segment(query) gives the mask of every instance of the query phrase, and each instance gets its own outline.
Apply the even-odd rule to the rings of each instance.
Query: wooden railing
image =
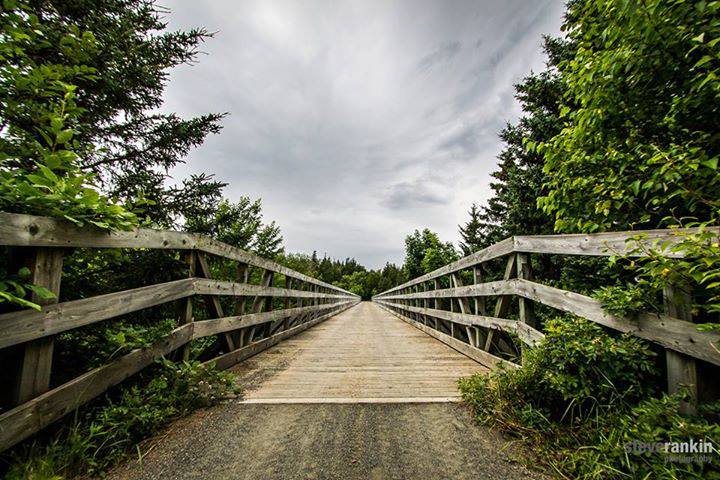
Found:
[[[645,247],[663,248],[671,257],[681,257],[682,253],[670,253],[668,248],[677,243],[688,230],[654,230],[630,232],[570,235],[515,236],[375,296],[374,301],[402,319],[489,367],[501,364],[508,368],[515,368],[521,356],[522,344],[533,345],[544,337],[533,314],[533,301],[575,315],[622,332],[628,332],[662,346],[666,352],[668,388],[672,392],[685,384],[697,398],[697,360],[720,366],[719,332],[700,332],[692,321],[688,295],[667,287],[665,294],[666,314],[641,314],[635,318],[620,317],[606,313],[599,302],[591,297],[534,282],[529,254],[546,254],[600,256],[623,254],[641,257],[646,249],[638,248],[638,235]],[[507,258],[503,279],[498,281],[482,282],[489,261]],[[513,298],[518,298],[518,305],[511,311]],[[720,229],[714,227],[711,232],[720,236]],[[497,301],[491,306],[488,300],[494,297]]]
[[[32,300],[42,305],[41,311],[26,309],[0,315],[0,349],[23,348],[15,384],[2,387],[13,391],[14,407],[0,414],[0,452],[26,438],[163,357],[177,351],[177,357],[188,358],[190,341],[216,335],[218,347],[211,361],[219,368],[227,368],[356,304],[360,299],[357,295],[307,276],[274,262],[204,236],[181,232],[145,229],[109,233],[75,226],[69,223],[48,218],[0,212],[0,246],[21,247],[24,258],[31,258],[32,283],[45,287],[59,296],[64,253],[70,248],[119,248],[180,250],[187,265],[187,278],[63,303],[33,296]],[[49,391],[52,368],[53,337],[62,332],[163,304],[180,302],[178,327],[156,343],[129,353]],[[207,255],[233,260],[236,264],[237,281],[212,280]],[[193,321],[193,296],[207,296],[206,308],[212,316],[209,320]],[[231,315],[223,311],[220,296],[236,297]],[[249,284],[249,268],[261,271],[259,284]],[[273,286],[284,279],[284,287]]]

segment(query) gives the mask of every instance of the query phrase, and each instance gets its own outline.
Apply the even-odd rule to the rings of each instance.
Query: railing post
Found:
[[[291,321],[291,326],[302,324],[307,316],[307,314],[301,314]],[[304,299],[301,297],[297,297],[295,301],[295,307],[300,308],[305,306]],[[297,290],[304,291],[305,289],[306,282],[302,281],[298,281],[295,288]]]
[[[51,374],[54,343],[53,336],[27,342],[24,346],[18,379],[16,385],[14,399],[16,404],[23,403],[49,390]],[[57,303],[60,289],[63,260],[63,250],[58,248],[39,247],[34,249],[27,259],[27,266],[31,272],[30,283],[46,288],[54,294],[54,298],[46,299],[42,298],[33,292],[30,300],[39,305],[47,305]]]
[[[670,349],[665,349],[666,355],[667,379],[669,393],[676,393],[682,386],[689,390],[691,398],[690,402],[682,402],[680,408],[682,413],[689,414],[695,413],[698,396],[698,383],[696,362],[693,358]],[[667,286],[663,292],[663,296],[666,313],[670,316],[692,322],[692,302],[690,293],[681,287]]]
[[[286,275],[285,278],[285,288],[289,290],[293,289],[293,279]],[[283,320],[283,330],[288,330],[290,323],[290,317],[286,316]],[[290,308],[290,302],[291,304],[290,297],[285,296],[284,301],[284,309],[286,310]]]
[[[486,314],[486,302],[485,297],[474,297],[474,314],[485,316]],[[481,265],[475,265],[473,268],[473,284],[483,283],[483,274]],[[473,327],[475,332],[475,347],[480,348],[480,344],[482,336],[480,327]]]
[[[426,311],[427,310],[429,306],[429,301],[427,297],[422,300],[423,307]],[[422,282],[423,290],[423,292],[427,293],[429,289],[429,287],[428,282]],[[428,316],[427,314],[423,314],[422,319],[423,317],[423,324],[426,325],[428,324]]]
[[[235,281],[242,284],[247,284],[249,279],[249,269],[248,264],[241,262],[237,262]],[[234,316],[245,315],[247,297],[243,296],[239,296],[235,298],[234,305]],[[233,341],[238,348],[245,346],[245,338],[247,331],[247,327],[238,330],[233,333]]]
[[[417,322],[422,323],[423,314],[417,311],[412,318]],[[416,298],[414,302],[414,307],[418,308],[422,307],[424,303],[422,298]],[[422,293],[424,287],[421,282],[416,284],[415,293]]]
[[[470,314],[470,304],[467,298],[463,297],[456,297],[460,313],[465,314]],[[456,288],[464,286],[459,272],[451,273],[451,280],[454,287]],[[465,327],[466,334],[468,337],[468,343],[473,346],[475,346],[475,341],[473,333],[474,333],[469,326]]]
[[[314,296],[313,301],[313,305],[315,306],[319,306],[320,302],[319,298]],[[317,285],[313,285],[312,291],[316,294],[320,293],[319,292],[319,288]],[[317,317],[318,313],[319,312],[315,311],[312,316],[313,319]]]
[[[494,316],[498,318],[505,318],[510,310],[512,295],[501,295],[498,299],[495,307]],[[508,258],[503,278],[505,280],[509,280],[517,275],[518,269],[517,255],[511,254]],[[513,348],[498,335],[496,345],[501,349],[508,353],[513,353]],[[486,340],[485,349],[488,352],[494,337],[494,330],[490,329]]]
[[[433,304],[434,309],[439,310],[440,310],[440,298],[436,296],[433,300]],[[439,287],[439,282],[437,278],[433,280],[433,289],[438,291]],[[439,331],[439,321],[438,317],[434,317],[434,328]]]
[[[179,315],[178,324],[182,325],[190,323],[193,321],[193,296],[191,295],[179,301]],[[196,276],[197,262],[197,256],[195,250],[187,250],[182,253],[183,261],[187,270],[187,277],[191,278]],[[180,349],[181,353],[181,359],[185,361],[189,360],[191,347],[190,343],[188,342]]]
[[[532,301],[519,296],[519,314],[520,320],[532,327],[537,329],[537,324],[534,314]],[[525,253],[518,253],[516,261],[517,278],[528,280],[532,280],[532,268],[529,256]]]

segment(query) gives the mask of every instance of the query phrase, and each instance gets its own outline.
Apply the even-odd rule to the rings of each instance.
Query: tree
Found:
[[[93,76],[92,68],[73,65],[95,50],[97,45],[93,36],[79,29],[56,38],[66,49],[65,55],[39,62],[34,57],[35,48],[49,48],[48,37],[53,31],[25,2],[5,2],[0,9],[0,144],[0,210],[62,218],[78,225],[91,225],[104,230],[129,229],[139,222],[133,213],[98,191],[92,176],[80,168],[81,156],[91,148],[76,141],[78,130],[83,126],[81,101],[83,94],[73,85]],[[42,297],[52,297],[50,291],[28,283],[29,270],[7,262],[4,255],[0,267],[0,303],[8,302],[35,308],[39,307],[23,298],[30,289]]]
[[[163,17],[170,13],[154,0],[109,0],[81,2],[70,2],[62,0],[29,0],[28,13],[37,17],[43,28],[43,39],[28,44],[28,54],[35,64],[52,64],[60,57],[66,66],[58,80],[65,81],[68,75],[73,75],[72,81],[83,94],[76,99],[80,112],[75,140],[81,144],[92,144],[99,148],[89,149],[82,159],[83,167],[112,178],[123,176],[127,173],[156,168],[166,170],[180,162],[189,149],[202,143],[207,134],[218,132],[221,114],[210,114],[183,120],[175,114],[161,114],[156,111],[163,103],[162,95],[169,77],[169,70],[179,65],[193,63],[200,44],[211,36],[204,28],[170,32]],[[30,90],[13,96],[13,108],[6,112],[11,121],[19,121],[28,116],[21,105],[33,94]],[[88,74],[77,76],[71,73],[77,68]],[[78,46],[90,46],[77,53]]]
[[[557,231],[592,231],[658,227],[667,218],[672,224],[685,217],[692,217],[702,221],[717,218],[720,195],[720,177],[717,169],[720,152],[720,138],[718,125],[720,81],[719,2],[670,2],[650,0],[641,3],[606,0],[571,3],[564,28],[577,47],[575,55],[559,63],[567,100],[561,111],[565,126],[554,138],[539,145],[538,150],[544,154],[548,193],[541,201],[544,211],[554,216]]]
[[[481,213],[476,203],[473,203],[467,214],[471,217],[466,224],[458,226],[461,239],[460,248],[464,256],[466,256],[482,248],[482,233],[483,223],[481,219]]]
[[[182,208],[216,203],[220,185],[209,176],[195,176],[189,182],[193,188],[181,189],[165,185],[169,169],[178,164],[191,148],[201,144],[207,135],[219,131],[222,114],[209,114],[184,120],[174,113],[158,113],[170,69],[181,64],[192,63],[202,42],[211,36],[205,29],[169,32],[163,17],[169,12],[150,0],[111,0],[76,2],[60,0],[29,0],[25,2],[5,2],[20,7],[3,7],[4,19],[19,17],[33,26],[29,36],[17,38],[32,69],[24,69],[13,54],[4,57],[16,72],[26,72],[24,83],[3,82],[2,121],[7,128],[19,127],[43,143],[35,128],[48,119],[39,105],[50,90],[58,91],[70,84],[75,92],[64,129],[72,131],[72,149],[77,154],[76,167],[85,174],[92,173],[111,198],[135,205],[144,197],[164,197],[153,207],[146,201],[140,202],[146,218],[161,228],[178,227],[168,217],[191,217],[195,212]],[[13,156],[15,164],[31,167],[38,158],[36,149],[27,149],[3,135],[2,151]]]
[[[450,241],[445,243],[441,242],[438,235],[426,228],[422,232],[416,230],[405,238],[406,252],[405,262],[403,267],[408,277],[413,278],[422,275],[453,261],[458,258],[457,252]]]
[[[544,155],[547,193],[539,202],[545,212],[554,216],[556,231],[581,232],[717,224],[720,218],[720,176],[717,171],[720,154],[720,39],[720,2],[670,2],[650,0],[640,3],[615,0],[596,0],[570,3],[564,27],[576,48],[574,55],[558,64],[567,99],[561,110],[564,126],[555,137],[538,145],[536,150]],[[720,311],[720,236],[707,232],[682,237],[679,247],[689,255],[686,260],[677,263],[658,251],[648,260],[626,263],[639,280],[638,286],[647,289],[636,296],[643,299],[659,297],[659,289],[668,285],[696,291],[698,313]],[[621,300],[623,285],[617,295],[604,291],[605,301]]]
[[[572,42],[545,36],[544,49],[548,57],[547,67],[545,71],[527,76],[523,81],[515,85],[515,97],[520,103],[524,114],[516,124],[507,124],[499,135],[505,146],[499,156],[498,170],[492,173],[494,180],[490,185],[493,195],[482,209],[471,206],[469,223],[459,227],[462,238],[461,248],[466,255],[513,235],[552,233],[552,217],[537,207],[537,199],[543,195],[543,185],[546,179],[543,171],[544,156],[526,147],[527,142],[540,142],[549,140],[559,133],[562,126],[559,114],[565,88],[556,68],[559,62],[571,55],[574,48]]]
[[[248,197],[241,197],[237,203],[232,203],[227,200],[220,201],[216,208],[204,215],[197,215],[187,219],[186,228],[189,231],[208,235],[218,240],[242,249],[251,250],[264,257],[273,258],[283,252],[282,243],[283,239],[279,228],[274,221],[269,224],[263,224],[262,204],[260,199],[253,201]]]

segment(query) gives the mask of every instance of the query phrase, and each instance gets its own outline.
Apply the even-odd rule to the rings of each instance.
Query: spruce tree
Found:
[[[460,248],[464,256],[466,256],[482,248],[482,229],[483,225],[480,210],[474,202],[468,212],[470,218],[464,226],[459,226],[459,232],[461,237]]]

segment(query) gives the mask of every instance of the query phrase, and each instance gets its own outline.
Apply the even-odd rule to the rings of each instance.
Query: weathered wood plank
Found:
[[[204,236],[198,236],[198,248],[204,252],[231,259],[277,273],[291,277],[298,280],[325,287],[337,292],[343,293],[352,296],[356,296],[352,293],[330,284],[318,280],[295,271],[276,262],[268,260],[253,254]]]
[[[513,295],[515,292],[514,280],[501,280],[499,281],[489,282],[453,288],[438,289],[421,292],[406,294],[389,295],[381,297],[375,297],[376,299],[389,300],[403,300],[419,298],[432,298],[437,299],[457,297],[491,296],[504,295]]]
[[[193,296],[191,295],[179,300],[178,311],[178,325],[188,324],[193,322]],[[195,277],[197,266],[197,256],[195,251],[191,250],[183,252],[182,257],[187,269],[187,276],[191,278]],[[180,355],[183,361],[189,360],[190,356],[190,347],[189,343],[183,346],[180,350]]]
[[[505,317],[510,309],[512,298],[510,295],[503,295],[497,299],[494,312],[494,317]],[[516,254],[509,256],[507,261],[503,279],[506,281],[516,276],[518,267]]]
[[[477,326],[515,333],[524,342],[529,345],[534,345],[544,337],[544,334],[529,326],[519,321],[479,315],[458,313],[434,309],[401,305],[377,299],[376,302],[406,311],[418,313],[469,326]]]
[[[228,353],[211,360],[205,363],[213,363],[219,369],[226,369],[270,347],[327,319],[356,304],[357,300],[331,311],[314,319],[291,328]]]
[[[194,279],[183,279],[175,281],[102,295],[85,299],[44,306],[41,311],[26,310],[0,315],[0,348],[60,333],[75,328],[183,298],[193,294]]]
[[[549,254],[594,256],[609,256],[619,254],[628,254],[630,250],[636,249],[637,243],[631,240],[637,236],[644,237],[642,244],[648,246],[664,243],[668,246],[677,244],[682,238],[682,234],[695,233],[698,229],[693,228],[689,229],[671,229],[613,232],[590,234],[537,235],[531,236],[514,236],[514,248],[516,252]],[[669,257],[682,258],[682,253],[675,253],[665,252]],[[720,234],[720,227],[710,227],[705,230]],[[639,254],[635,256],[643,256]]]
[[[680,408],[683,414],[695,414],[698,398],[698,380],[696,360],[684,354],[666,348],[666,361],[668,393],[677,393],[684,387],[690,394],[690,402],[681,402]],[[692,323],[692,299],[690,293],[682,289],[671,286],[666,286],[663,292],[663,297],[666,314]]]
[[[226,281],[203,279],[195,279],[195,293],[202,295],[218,295],[241,296],[276,297],[309,298],[331,298],[336,299],[357,298],[353,296],[345,294],[336,294],[318,293],[311,291],[292,290],[276,287],[269,287],[258,285],[242,284]]]
[[[519,366],[495,356],[485,351],[475,348],[464,342],[425,325],[395,311],[380,303],[377,304],[399,318],[414,326],[422,331],[446,344],[457,351],[491,369],[501,366],[507,369],[517,368]]]
[[[49,389],[51,376],[54,341],[52,337],[46,337],[25,343],[23,357],[15,393],[14,404],[20,404],[45,392]],[[30,282],[36,285],[44,287],[54,294],[54,298],[45,299],[32,292],[31,301],[39,305],[49,305],[57,303],[59,295],[62,274],[63,256],[63,249],[40,247],[33,252],[30,266],[31,274]]]
[[[478,264],[513,253],[535,253],[569,255],[607,256],[626,252],[635,245],[627,241],[639,235],[645,235],[644,245],[665,242],[669,245],[677,243],[682,233],[695,233],[698,229],[690,229],[673,229],[615,232],[592,234],[566,234],[521,236],[511,237],[422,276],[416,278],[374,296],[378,298],[416,284],[471,267]],[[710,231],[720,235],[720,227],[710,227],[705,230]],[[682,253],[673,253],[671,257],[682,257]]]
[[[333,401],[348,399],[352,402],[365,402],[368,398],[381,399],[390,402],[400,399],[415,401],[431,398],[459,398],[457,378],[488,371],[483,366],[370,302],[362,302],[254,357],[251,364],[234,369],[243,378],[265,378],[257,387],[245,392],[243,403],[252,402],[285,403],[304,399],[306,403]]]
[[[435,290],[403,295],[392,295],[378,299],[385,300],[415,298],[449,298],[459,296],[518,295],[579,316],[616,330],[631,333],[671,349],[720,366],[720,355],[714,347],[714,343],[720,341],[720,332],[699,332],[694,324],[664,315],[642,314],[636,319],[617,317],[605,312],[600,302],[590,297],[521,279],[513,279],[455,288]]]
[[[197,250],[235,260],[272,271],[350,295],[355,295],[340,288],[305,275],[274,262],[205,236],[183,232],[147,229],[135,229],[131,231],[123,231],[105,232],[91,227],[79,227],[67,221],[46,217],[0,212],[0,245],[13,246],[62,247],[97,248],[135,248]]]
[[[283,320],[284,318],[312,312],[320,312],[355,302],[349,300],[342,302],[317,306],[310,306],[293,308],[264,312],[252,313],[236,316],[231,316],[222,318],[198,321],[194,322],[195,325],[193,339],[202,338],[208,336],[239,329],[276,321]]]
[[[699,332],[695,324],[665,315],[641,314],[635,319],[614,316],[605,312],[600,302],[590,297],[525,280],[514,280],[516,293],[524,297],[579,316],[616,330],[630,333],[668,348],[720,366],[720,354],[712,345],[720,340],[720,332]]]
[[[519,315],[520,321],[525,323],[537,329],[537,324],[535,319],[533,306],[532,302],[521,296],[518,300],[519,306]],[[533,276],[531,262],[529,256],[524,253],[518,253],[516,257],[516,262],[517,278],[528,280],[533,280]]]
[[[460,313],[470,313],[470,305],[468,299],[464,297],[457,298],[457,300],[460,311]],[[453,283],[454,287],[460,287],[464,286],[464,285],[460,276],[458,273],[453,273],[451,276],[451,280]]]
[[[170,334],[149,347],[138,349],[106,365],[90,371],[11,410],[0,415],[0,451],[12,446],[76,409],[80,406],[148,366],[157,359],[184,345],[192,338],[192,324],[187,324],[176,329]]]
[[[198,271],[201,277],[208,279],[212,279],[212,273],[204,253],[202,252],[197,252],[196,255],[197,259]],[[209,296],[210,301],[207,305],[210,315],[214,318],[221,318],[225,317],[220,300],[217,296]],[[235,344],[232,337],[229,333],[225,333],[217,338],[222,348],[225,352],[231,351],[235,349]]]
[[[64,247],[97,248],[141,248],[164,249],[193,249],[196,245],[196,239],[194,234],[182,232],[145,229],[135,229],[131,231],[122,231],[106,232],[93,228],[82,228],[68,222],[52,218],[0,212],[0,245],[17,246]]]

